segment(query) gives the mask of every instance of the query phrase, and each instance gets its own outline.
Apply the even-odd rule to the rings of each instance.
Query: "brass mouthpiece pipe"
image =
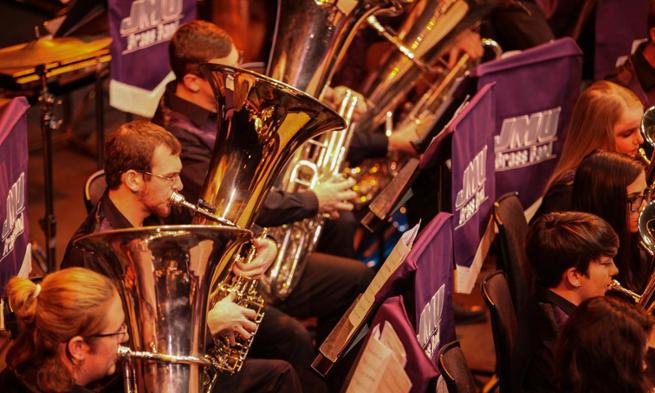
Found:
[[[227,219],[217,216],[208,210],[201,207],[193,204],[185,200],[184,196],[176,192],[174,192],[170,195],[169,199],[174,205],[181,206],[190,210],[204,217],[223,225],[232,226],[236,226],[234,223]]]
[[[632,291],[621,286],[620,282],[618,280],[614,279],[611,283],[609,287],[609,289],[623,294],[626,295],[632,299],[635,303],[639,304],[642,296]]]

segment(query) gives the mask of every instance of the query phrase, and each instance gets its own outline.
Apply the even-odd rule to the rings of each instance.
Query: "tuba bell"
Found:
[[[74,244],[96,255],[97,270],[112,279],[118,289],[126,315],[129,334],[129,347],[120,347],[119,354],[124,360],[125,391],[129,393],[166,393],[183,392],[198,393],[206,390],[208,380],[204,378],[203,370],[213,375],[214,361],[205,355],[205,343],[207,300],[213,274],[218,262],[216,256],[252,237],[250,231],[235,228],[197,225],[178,225],[124,229],[92,234],[79,238]]]
[[[314,98],[288,85],[251,71],[213,64],[204,64],[199,68],[212,87],[217,100],[218,130],[212,158],[201,194],[203,202],[211,208],[216,218],[233,223],[237,228],[250,228],[261,205],[277,176],[296,150],[306,141],[326,131],[344,128],[344,120],[335,112],[322,104]],[[257,314],[256,322],[261,322],[264,301],[258,291],[258,281],[239,276],[233,273],[231,268],[234,261],[247,257],[244,245],[237,245],[228,249],[222,254],[212,277],[212,290],[209,300],[209,306],[231,293],[236,303],[255,310]],[[253,336],[248,340],[237,338],[236,346],[218,339],[212,354],[222,371],[231,373],[239,371],[250,347]],[[195,216],[193,222],[198,224],[213,223],[217,221],[202,214]]]

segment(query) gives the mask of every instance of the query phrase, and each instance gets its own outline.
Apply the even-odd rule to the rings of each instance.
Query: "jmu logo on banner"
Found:
[[[495,143],[495,170],[500,172],[537,164],[555,158],[553,151],[554,144],[557,140],[557,133],[561,106],[527,115],[525,115],[503,119],[500,134],[494,137]]]
[[[4,259],[7,255],[13,251],[17,239],[24,231],[25,225],[24,221],[25,201],[25,175],[23,171],[17,180],[11,187],[7,195],[6,202],[6,217],[3,223],[1,236],[2,242],[2,254],[0,260]]]
[[[482,150],[477,154],[464,170],[463,176],[462,189],[457,192],[455,206],[455,211],[458,216],[456,229],[464,225],[477,213],[481,206],[488,198],[485,190],[486,176],[486,164],[488,147],[484,146]]]
[[[137,0],[132,3],[129,16],[121,20],[120,29],[121,37],[126,38],[127,44],[122,53],[125,54],[149,47],[169,40],[180,25],[180,21],[183,17],[183,0]]]
[[[420,315],[417,339],[429,359],[432,359],[434,351],[439,348],[440,338],[440,327],[444,305],[445,293],[445,285],[443,283],[422,310]]]

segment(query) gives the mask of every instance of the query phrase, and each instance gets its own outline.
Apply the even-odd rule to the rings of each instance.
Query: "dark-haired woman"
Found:
[[[572,210],[592,213],[606,220],[612,227],[619,237],[620,245],[615,261],[619,271],[618,279],[624,286],[641,294],[652,271],[651,260],[639,247],[638,220],[640,211],[648,197],[645,176],[644,167],[641,161],[625,155],[611,152],[596,152],[583,160],[576,172],[573,189],[572,202]]]
[[[648,337],[651,333],[654,322],[652,318],[633,305],[608,297],[596,297],[582,303],[567,321],[560,335],[557,348],[558,381],[562,391],[569,393],[647,393],[652,388],[644,373]]]
[[[3,393],[24,392],[87,392],[84,386],[115,372],[118,346],[128,339],[121,300],[111,281],[104,276],[84,268],[69,268],[47,275],[40,284],[35,284],[29,280],[16,277],[11,279],[5,289],[11,306],[19,320],[20,332],[7,353],[7,368],[0,375],[0,385]]]

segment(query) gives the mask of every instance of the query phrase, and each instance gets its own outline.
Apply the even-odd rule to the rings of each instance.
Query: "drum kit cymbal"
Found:
[[[59,126],[60,122],[54,116],[54,108],[57,103],[55,98],[47,86],[58,78],[78,72],[96,73],[96,88],[100,87],[100,78],[97,73],[101,66],[106,64],[110,61],[109,46],[112,38],[106,37],[88,40],[70,37],[54,38],[48,36],[39,38],[33,41],[0,49],[0,86],[10,90],[35,90],[41,109],[41,126],[43,145],[43,163],[45,186],[45,214],[40,223],[45,234],[46,248],[46,258],[49,271],[54,271],[56,264],[55,255],[56,223],[53,204],[52,143],[52,134]],[[103,138],[100,126],[98,138],[98,151],[101,152]],[[102,94],[97,94],[96,100],[101,98]]]

